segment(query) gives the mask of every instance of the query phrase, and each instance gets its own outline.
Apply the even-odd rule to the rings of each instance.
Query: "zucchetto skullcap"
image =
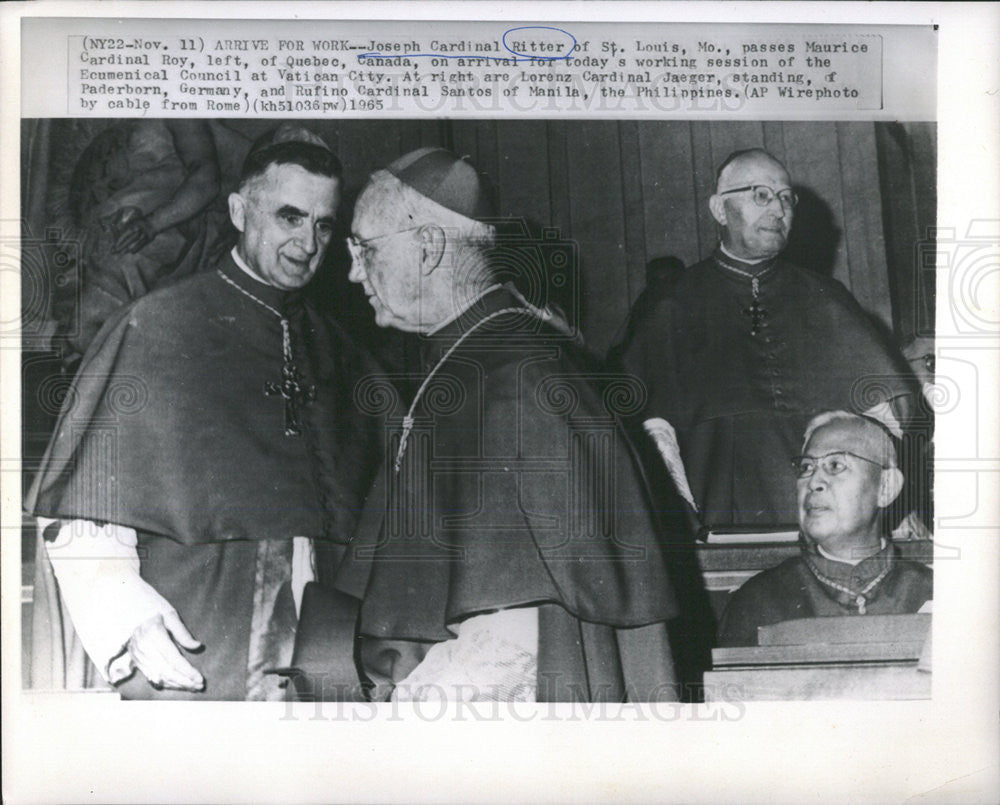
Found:
[[[494,217],[495,213],[487,180],[465,156],[461,158],[446,149],[435,147],[425,147],[413,151],[392,162],[386,170],[406,185],[445,208],[471,219],[480,219]]]

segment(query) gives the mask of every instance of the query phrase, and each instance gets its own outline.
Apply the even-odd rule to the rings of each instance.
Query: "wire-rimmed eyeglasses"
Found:
[[[777,197],[783,207],[791,209],[795,207],[798,202],[798,197],[794,190],[787,188],[776,192],[771,188],[765,185],[749,185],[722,191],[718,195],[732,194],[740,192],[751,191],[753,201],[757,206],[766,207]]]
[[[416,226],[391,232],[365,239],[361,239],[351,235],[346,238],[348,249],[353,259],[360,259],[370,247],[372,243],[400,234],[413,231],[421,228],[421,226]]]
[[[836,451],[820,456],[799,455],[791,459],[792,468],[798,479],[811,478],[819,466],[826,475],[838,475],[850,467],[850,463],[846,460],[847,456],[873,464],[883,469],[888,469],[888,466],[872,459],[847,451]]]

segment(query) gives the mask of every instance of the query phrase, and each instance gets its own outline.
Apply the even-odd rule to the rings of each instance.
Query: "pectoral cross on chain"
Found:
[[[299,421],[299,406],[308,404],[315,399],[316,390],[314,385],[303,386],[301,374],[292,359],[290,337],[287,319],[281,319],[283,334],[283,361],[281,382],[265,381],[264,392],[267,397],[278,395],[284,398],[284,431],[286,436],[301,436],[301,427]]]
[[[751,324],[750,335],[756,336],[768,314],[765,308],[759,303],[759,290],[758,277],[752,278],[752,290],[753,298],[750,306],[741,311],[750,318]]]

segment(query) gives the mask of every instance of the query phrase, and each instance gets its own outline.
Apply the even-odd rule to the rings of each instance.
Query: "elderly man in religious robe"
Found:
[[[238,191],[229,196],[229,213],[240,237],[234,250],[215,268],[149,294],[113,314],[92,343],[69,390],[59,422],[26,502],[42,533],[36,601],[34,686],[60,688],[112,683],[124,698],[182,698],[212,700],[267,700],[282,698],[281,680],[266,671],[289,662],[295,633],[297,599],[319,560],[345,542],[354,527],[380,452],[378,423],[354,406],[354,388],[378,368],[338,325],[304,298],[301,290],[314,277],[332,237],[339,198],[341,169],[337,158],[312,135],[285,131],[248,155]],[[97,672],[80,658],[81,643]]]
[[[489,256],[496,237],[484,181],[471,164],[443,149],[421,148],[374,174],[358,199],[352,226],[352,280],[363,285],[379,325],[421,334],[424,380],[409,406],[383,395],[390,451],[369,497],[357,534],[338,573],[336,587],[359,602],[358,635],[361,676],[374,699],[567,701],[675,699],[677,689],[666,624],[676,613],[664,550],[649,513],[649,502],[618,418],[636,409],[641,391],[629,378],[596,374],[567,324],[498,280]]]
[[[756,646],[759,627],[801,618],[917,613],[932,597],[932,572],[926,565],[901,558],[893,546],[885,518],[886,509],[900,493],[904,481],[893,439],[880,423],[842,410],[819,414],[807,425],[802,452],[793,462],[800,532],[800,555],[758,575],[743,584],[729,599],[718,631],[721,646]]]
[[[795,495],[781,476],[767,471],[793,455],[805,423],[820,410],[841,409],[872,413],[896,432],[905,425],[916,385],[901,355],[881,335],[849,292],[840,283],[795,266],[782,257],[791,229],[797,197],[786,168],[768,152],[756,149],[733,153],[721,164],[709,208],[721,230],[721,242],[710,258],[665,278],[631,325],[619,352],[623,367],[646,383],[649,399],[640,419],[704,525],[774,526],[795,523]]]

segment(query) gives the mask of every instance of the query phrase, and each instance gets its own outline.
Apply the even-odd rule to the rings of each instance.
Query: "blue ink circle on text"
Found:
[[[502,42],[505,49],[517,57],[527,59],[533,59],[541,61],[551,61],[567,59],[574,52],[577,47],[577,41],[573,35],[562,29],[549,26],[522,26],[506,30],[503,36]],[[572,41],[572,45],[566,54],[557,56],[548,56],[522,53],[510,47],[507,42],[508,35],[514,32],[524,30],[536,30],[557,31],[567,37]]]

